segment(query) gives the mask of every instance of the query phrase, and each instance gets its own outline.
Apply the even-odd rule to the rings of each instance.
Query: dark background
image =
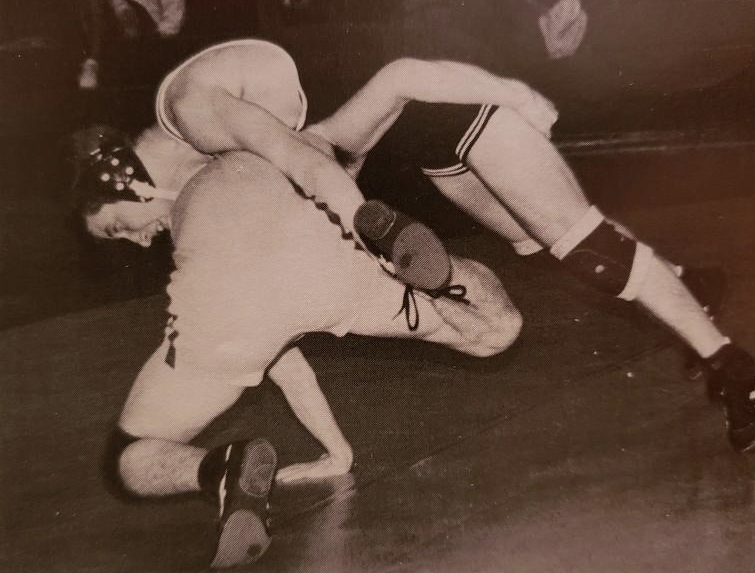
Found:
[[[475,62],[504,75],[524,78],[556,102],[562,114],[554,135],[592,198],[608,209],[627,206],[650,207],[750,192],[748,149],[754,140],[755,40],[755,1],[747,0],[583,0],[590,19],[586,38],[576,55],[560,62],[548,60],[532,6],[523,0],[467,0],[463,2],[423,0],[297,0],[288,8],[273,0],[188,0],[186,25],[176,39],[160,39],[145,21],[140,39],[125,40],[110,15],[99,90],[80,92],[75,81],[84,53],[84,34],[72,2],[49,0],[3,0],[0,9],[0,39],[4,44],[31,37],[38,39],[33,47],[2,50],[0,60],[0,327],[159,291],[166,280],[170,254],[167,242],[149,253],[129,244],[97,245],[82,239],[68,218],[64,200],[68,174],[60,157],[60,142],[73,128],[102,121],[134,133],[154,121],[152,108],[155,89],[163,75],[189,54],[215,42],[249,35],[270,39],[286,47],[296,59],[311,106],[310,121],[328,114],[383,64],[401,55],[451,58]],[[471,235],[479,230],[408,169],[393,162],[388,150],[378,148],[365,169],[364,188],[368,195],[382,197],[434,226],[444,236]],[[644,185],[643,173],[654,172],[653,185]],[[687,178],[692,163],[697,166],[694,185]],[[728,172],[724,182],[718,175],[723,168]]]

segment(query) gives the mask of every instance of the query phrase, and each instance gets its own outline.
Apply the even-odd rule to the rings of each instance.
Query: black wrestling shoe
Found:
[[[720,267],[691,267],[684,269],[680,278],[683,283],[695,298],[712,320],[719,314],[723,303],[727,285],[726,273]],[[686,348],[684,366],[687,377],[691,380],[697,380],[705,374],[705,366],[696,353],[690,349]],[[720,394],[720,390],[711,385],[710,378],[707,391],[709,398],[713,400]]]
[[[354,222],[357,232],[394,266],[396,277],[403,282],[415,288],[430,291],[442,290],[448,286],[451,276],[451,265],[450,258],[442,242],[428,227],[404,214],[394,210],[380,200],[369,200],[360,206],[355,215]]]
[[[755,451],[755,405],[752,400],[751,394],[755,389],[755,360],[745,351],[731,344],[727,344],[723,347],[707,361],[708,366],[712,372],[711,378],[721,390],[721,396],[725,412],[729,440],[734,449],[740,452]]]
[[[708,315],[715,318],[719,313],[722,306],[727,285],[727,280],[726,275],[723,269],[719,267],[692,267],[684,269],[680,278],[683,283],[692,294]]]
[[[274,448],[267,440],[257,439],[246,443],[230,444],[226,451],[226,470],[219,485],[220,521],[220,531],[217,549],[211,565],[214,568],[225,568],[254,562],[266,551],[272,539],[268,531],[268,498],[277,466],[277,456]]]

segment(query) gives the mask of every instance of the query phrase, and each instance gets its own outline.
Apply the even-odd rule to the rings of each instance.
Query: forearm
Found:
[[[527,103],[531,98],[531,89],[519,80],[501,77],[471,64],[444,60],[428,61],[413,59],[400,60],[400,74],[403,80],[396,84],[400,89],[400,97],[411,100],[460,104],[492,104],[516,108]]]
[[[472,104],[490,104],[517,109],[542,131],[551,125],[557,116],[551,103],[519,80],[503,78],[472,65],[448,61],[428,61],[405,58],[390,63],[383,68],[359,91],[331,116],[310,129],[318,133],[355,160],[368,153],[401,114],[407,102],[413,100],[431,103]]]
[[[350,446],[343,435],[317,382],[315,374],[298,348],[292,348],[270,370],[269,375],[282,390],[289,405],[297,418],[312,435],[327,451],[329,456],[347,469],[352,465],[353,454]]]
[[[338,148],[353,160],[357,160],[367,154],[399,117],[409,99],[402,95],[399,84],[402,80],[400,71],[395,63],[391,63],[380,70],[355,94],[337,110],[334,114],[307,129],[327,139],[333,146]]]
[[[353,217],[356,210],[364,201],[364,197],[354,181],[338,164],[334,158],[309,143],[302,134],[291,129],[259,106],[242,100],[219,88],[210,88],[203,91],[197,90],[174,103],[173,107],[176,124],[187,142],[202,152],[214,154],[232,150],[247,150],[264,158],[273,164],[291,180],[300,187],[303,193],[325,203],[340,216],[346,229],[353,232]]]

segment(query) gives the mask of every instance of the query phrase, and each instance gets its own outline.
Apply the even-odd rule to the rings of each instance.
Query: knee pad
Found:
[[[129,434],[119,428],[115,428],[111,433],[106,443],[102,463],[102,471],[106,486],[111,493],[117,497],[124,499],[136,499],[136,496],[129,491],[125,486],[122,479],[119,468],[119,461],[125,449],[131,444],[141,439]]]
[[[652,248],[620,232],[612,225],[607,222],[604,217],[595,207],[591,207],[582,219],[578,222],[551,247],[551,253],[564,263],[569,270],[579,278],[600,291],[625,300],[633,300],[638,294],[646,278],[653,256]]]

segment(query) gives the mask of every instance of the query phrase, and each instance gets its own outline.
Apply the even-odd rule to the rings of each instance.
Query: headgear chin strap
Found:
[[[98,194],[113,196],[119,200],[125,200],[139,202],[146,202],[155,198],[173,200],[177,198],[178,192],[159,188],[155,186],[144,165],[134,151],[129,146],[121,145],[110,146],[105,143],[90,153],[90,164],[85,175]]]

